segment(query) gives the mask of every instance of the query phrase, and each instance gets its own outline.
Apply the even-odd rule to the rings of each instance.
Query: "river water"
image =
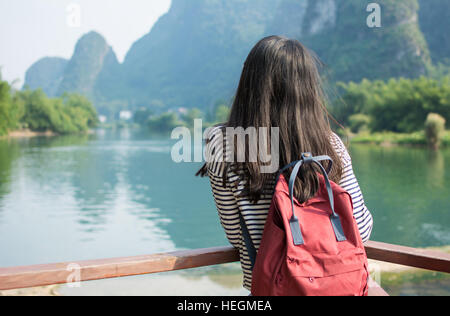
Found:
[[[207,179],[193,177],[201,163],[173,163],[170,153],[174,140],[149,135],[141,131],[124,129],[112,131],[98,130],[95,134],[46,138],[0,139],[0,266],[10,266],[137,255],[227,245],[227,241],[219,222]],[[353,145],[351,151],[354,168],[364,194],[366,204],[373,214],[375,223],[372,240],[418,247],[441,246],[450,245],[450,149],[433,152],[423,148]],[[198,285],[198,294],[234,295],[241,293],[239,267],[236,263],[222,267],[216,267],[169,274],[171,282],[148,278],[160,286],[172,284],[169,294],[186,294],[172,288],[182,283],[187,289],[194,283]],[[152,288],[145,277],[127,279],[128,287],[141,290]],[[83,288],[94,293],[96,285],[106,292],[111,286],[93,282]],[[449,284],[437,285],[442,290],[450,292]]]

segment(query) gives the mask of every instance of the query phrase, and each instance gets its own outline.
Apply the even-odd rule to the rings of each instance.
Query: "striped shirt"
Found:
[[[227,238],[232,245],[239,250],[241,264],[244,274],[243,287],[251,290],[251,266],[241,229],[239,212],[242,214],[255,248],[259,248],[266,220],[271,203],[275,185],[275,177],[264,189],[260,199],[256,204],[251,202],[248,198],[239,194],[244,190],[245,180],[240,178],[234,171],[228,171],[225,186],[223,182],[224,164],[220,162],[223,157],[221,128],[214,128],[209,133],[206,151],[213,154],[207,163],[207,171],[210,181],[221,224],[225,231]],[[361,237],[364,242],[369,239],[373,225],[373,218],[366,206],[358,183],[353,171],[351,158],[341,139],[333,133],[330,139],[331,143],[342,162],[343,174],[339,185],[351,195],[354,208],[354,214]]]

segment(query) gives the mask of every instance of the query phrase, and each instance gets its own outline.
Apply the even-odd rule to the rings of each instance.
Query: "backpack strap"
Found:
[[[317,162],[327,160],[330,162],[328,166],[327,165],[326,173],[329,174],[332,168],[333,163],[332,159],[328,156],[324,155],[320,156],[315,156],[314,158]],[[291,163],[279,170],[276,178],[275,185],[278,183],[279,178],[283,172],[290,168],[295,166],[299,161],[303,161],[302,160],[298,160]]]
[[[257,252],[250,235],[248,228],[246,224],[243,216],[241,212],[239,212],[240,222],[245,245],[248,253],[251,264],[251,270],[253,270],[255,264]]]
[[[300,245],[304,244],[304,242],[298,218],[295,214],[294,209],[294,198],[293,193],[295,181],[297,177],[299,170],[303,164],[316,164],[319,168],[324,177],[330,205],[332,212],[330,219],[336,238],[338,242],[345,241],[347,237],[345,237],[340,219],[336,211],[335,213],[333,192],[329,181],[327,172],[320,163],[320,161],[327,160],[332,161],[330,157],[326,156],[320,156],[314,157],[309,153],[302,154],[302,159],[294,163],[294,168],[291,174],[289,181],[289,192],[291,201],[292,209],[292,216],[290,220],[290,225],[291,231],[295,245]],[[328,169],[330,170],[330,166]]]

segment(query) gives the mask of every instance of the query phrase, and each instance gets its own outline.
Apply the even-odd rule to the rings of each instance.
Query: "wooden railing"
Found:
[[[66,283],[76,281],[86,281],[165,272],[234,262],[239,260],[239,255],[236,249],[228,247],[213,248],[182,251],[160,254],[130,257],[50,264],[5,268],[0,268],[0,290],[15,289]],[[436,271],[450,273],[450,254],[437,251],[425,250],[370,241],[365,244],[368,258],[376,260]],[[375,296],[388,295],[384,290],[372,281],[370,285],[370,295]]]

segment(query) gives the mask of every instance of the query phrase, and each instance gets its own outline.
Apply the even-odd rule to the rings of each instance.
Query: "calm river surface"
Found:
[[[93,135],[22,139],[0,139],[0,266],[10,266],[125,256],[226,245],[227,241],[219,223],[208,180],[194,177],[195,171],[200,167],[199,163],[173,163],[170,154],[173,140],[149,136],[142,132],[124,129],[115,131],[98,131]],[[351,147],[354,169],[362,187],[366,203],[373,214],[375,223],[371,240],[421,247],[450,245],[450,149],[432,153],[423,148],[362,146]],[[178,282],[188,285],[208,275],[208,282],[201,283],[205,292],[220,295],[240,291],[239,265],[233,265],[172,274],[173,286]],[[134,283],[133,289],[153,286]],[[440,289],[450,293],[449,285],[443,284]],[[136,278],[127,280],[132,285]]]

